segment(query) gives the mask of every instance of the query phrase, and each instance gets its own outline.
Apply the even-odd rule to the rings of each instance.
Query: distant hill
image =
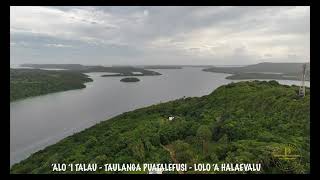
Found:
[[[77,70],[83,70],[87,69],[87,67],[80,64],[22,64],[21,67],[28,67],[37,68],[41,69],[39,68],[54,69],[60,69]]]
[[[296,95],[300,87],[294,86],[281,85],[275,81],[254,81],[228,84],[220,87],[207,96],[190,98],[184,98],[127,112],[68,137],[32,155],[25,160],[12,166],[10,173],[78,173],[69,171],[65,172],[53,172],[51,163],[96,163],[101,166],[106,163],[170,163],[175,162],[192,164],[197,163],[261,163],[261,172],[200,172],[204,173],[268,173],[272,174],[287,173],[291,174],[310,173],[310,90],[308,87],[304,99]],[[278,164],[282,162],[274,156],[275,152],[279,154],[289,144],[297,148],[299,157],[290,164]],[[103,168],[96,171],[87,173],[116,173],[114,172],[105,172]],[[142,172],[115,172],[118,173],[149,173],[142,170]],[[199,173],[189,168],[187,173]],[[174,116],[174,120],[168,120],[168,116]],[[291,168],[288,170],[279,165],[284,165]]]
[[[145,66],[142,66],[140,65],[136,67],[140,67],[146,69],[181,69],[185,67],[189,67],[202,68],[209,68],[213,66],[211,65],[143,65]]]
[[[271,78],[278,79],[299,80],[301,79],[301,75],[302,67],[303,63],[272,63],[264,62],[266,63],[262,63],[251,65],[240,67],[215,67],[203,69],[203,71],[211,72],[224,73],[232,74],[236,75],[228,79],[252,79],[257,78],[267,79],[271,77]],[[307,66],[307,80],[311,79],[310,78],[310,63],[308,63]],[[257,73],[261,73],[258,76]],[[244,74],[247,73],[249,74]]]
[[[149,65],[147,66],[143,66],[143,68],[148,69],[182,69],[182,66],[174,65]]]
[[[78,64],[23,64],[20,66],[25,67],[41,68],[52,69],[65,69],[74,71],[78,71],[83,73],[96,72],[106,72],[119,73],[121,77],[122,76],[136,76],[135,72],[140,72],[139,76],[140,75],[146,76],[161,75],[160,73],[154,71],[148,70],[141,68],[129,66],[114,66],[110,67],[100,66],[86,66]]]

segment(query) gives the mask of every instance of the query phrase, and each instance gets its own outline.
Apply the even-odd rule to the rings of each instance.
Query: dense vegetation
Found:
[[[282,80],[280,79],[291,80],[300,80],[298,79],[302,77],[298,77],[298,75],[291,75],[275,74],[257,73],[238,73],[229,76],[225,78],[228,79],[238,80],[247,79],[277,79]]]
[[[10,69],[10,101],[12,101],[29,97],[41,95],[49,93],[63,91],[67,90],[84,88],[87,87],[83,84],[86,82],[93,81],[87,75],[77,72],[63,71],[59,71],[32,69]]]
[[[246,66],[238,67],[212,67],[203,69],[203,71],[212,72],[222,73],[235,74],[226,78],[228,79],[273,79],[296,80],[300,80],[301,78],[302,64],[304,63],[258,63],[260,64],[255,64]],[[307,66],[307,73],[306,80],[310,80],[310,63],[308,63]]]
[[[309,173],[310,117],[310,98],[309,87],[304,98],[297,96],[298,86],[279,85],[276,81],[255,81],[228,84],[220,87],[210,94],[202,97],[185,98],[165,103],[153,105],[148,107],[125,113],[66,138],[54,145],[48,147],[34,154],[25,160],[11,167],[11,173],[51,173],[51,163],[97,163],[101,165],[105,163],[167,163],[177,161],[181,163],[262,163],[262,171],[256,173]],[[283,171],[276,166],[271,154],[275,148],[281,147],[288,143],[293,144],[300,150],[301,161],[292,165],[295,167],[289,171]],[[176,159],[173,159],[168,150],[173,151]],[[173,120],[169,121],[167,116],[175,116]],[[109,173],[99,169],[96,173]],[[231,172],[219,172],[223,173],[233,173]],[[192,170],[186,173],[193,173]]]
[[[127,77],[129,78],[124,78],[119,81],[123,82],[136,82],[141,81],[137,78],[133,77]]]

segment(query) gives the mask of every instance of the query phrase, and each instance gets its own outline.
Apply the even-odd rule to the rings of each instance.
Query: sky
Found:
[[[10,6],[10,64],[35,63],[44,64],[48,63],[98,65],[203,65],[243,65],[264,62],[305,62],[310,60],[310,7],[301,6],[297,7],[274,6],[262,7],[234,7],[228,6],[194,7],[190,6],[180,7],[140,7],[136,6],[126,7],[122,6],[92,7],[81,6],[81,7],[64,6],[54,7]]]

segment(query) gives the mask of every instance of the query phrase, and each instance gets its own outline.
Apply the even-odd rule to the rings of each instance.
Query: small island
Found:
[[[129,78],[124,78],[119,81],[123,82],[136,82],[140,81],[140,79],[133,77],[127,77]]]

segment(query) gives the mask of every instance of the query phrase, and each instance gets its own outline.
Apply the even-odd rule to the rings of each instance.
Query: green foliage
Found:
[[[16,100],[34,96],[42,95],[50,93],[68,90],[84,88],[86,87],[83,83],[93,81],[86,75],[78,72],[64,71],[52,71],[36,69],[10,69],[10,101],[14,101]]]
[[[173,145],[175,153],[175,156],[178,162],[181,163],[188,163],[192,162],[192,160],[194,156],[194,154],[190,145],[187,143],[180,140],[178,140],[174,142]]]
[[[208,126],[204,125],[201,125],[198,129],[196,135],[200,143],[201,142],[202,142],[202,146],[203,152],[206,156],[207,155],[208,147],[208,142],[211,138],[212,136],[212,134]]]
[[[176,159],[180,162],[193,163],[238,163],[262,163],[262,173],[310,173],[310,88],[303,99],[296,94],[299,87],[280,85],[273,81],[269,82],[263,81],[233,83],[220,87],[210,94],[199,98],[187,98],[150,106],[122,114],[71,136],[34,154],[25,160],[11,167],[11,173],[51,173],[51,163],[95,162],[100,164],[109,163],[166,163],[173,162],[169,152],[162,145],[173,147]],[[297,168],[292,171],[283,171],[277,167],[272,158],[271,152],[276,148],[282,147],[288,143],[293,144],[300,150],[301,161],[293,165]],[[199,146],[200,138],[205,143],[207,151],[203,151],[203,146]],[[170,115],[177,117],[173,121],[168,121]]]
[[[209,141],[211,139],[212,135],[212,134],[208,126],[204,125],[202,125],[198,128],[197,132],[197,136],[199,140],[204,141]]]

